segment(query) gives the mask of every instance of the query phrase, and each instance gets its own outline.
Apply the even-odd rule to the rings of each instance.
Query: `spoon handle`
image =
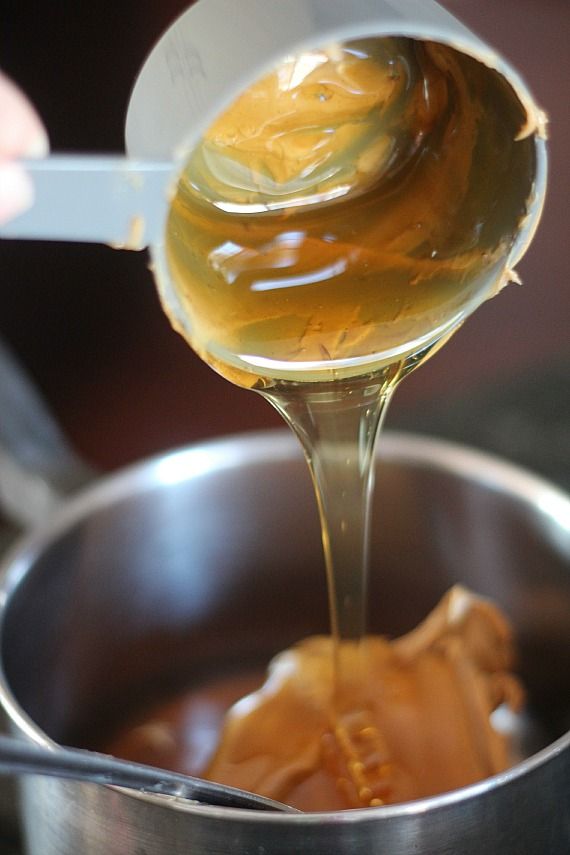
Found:
[[[122,156],[66,155],[53,155],[44,159],[23,161],[22,164],[31,176],[34,184],[35,202],[29,210],[0,227],[0,238],[94,242],[121,248],[139,250],[162,240],[168,208],[168,189],[176,174],[173,162],[135,161]]]
[[[101,785],[112,785],[149,793],[174,796],[210,805],[288,812],[298,812],[283,804],[245,791],[177,773],[116,759],[110,756],[75,748],[47,748],[0,735],[0,774],[34,774],[80,780]]]

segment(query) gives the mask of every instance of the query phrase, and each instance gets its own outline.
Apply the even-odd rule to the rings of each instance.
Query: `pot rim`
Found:
[[[22,582],[37,556],[63,533],[91,513],[137,494],[205,475],[214,470],[235,468],[252,461],[302,459],[302,453],[297,441],[288,430],[276,429],[226,436],[159,454],[105,476],[65,503],[48,521],[20,539],[9,551],[0,563],[0,651],[2,643],[5,615],[12,595]],[[407,460],[426,468],[464,477],[495,491],[509,494],[547,518],[567,539],[570,552],[570,496],[543,478],[492,454],[433,437],[385,430],[377,457],[390,461]],[[132,798],[184,812],[205,814],[213,819],[228,819],[280,824],[352,823],[366,821],[386,821],[408,815],[432,813],[458,803],[465,802],[511,783],[553,760],[570,746],[570,730],[554,742],[506,771],[471,785],[442,794],[399,804],[334,812],[288,814],[196,804],[184,800],[111,787]],[[31,741],[57,751],[59,745],[43,732],[20,706],[11,691],[0,658],[0,704],[12,724]]]

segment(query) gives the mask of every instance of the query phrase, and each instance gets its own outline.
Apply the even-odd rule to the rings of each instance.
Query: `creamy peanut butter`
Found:
[[[238,702],[228,713],[217,752],[207,769],[209,779],[247,789],[310,811],[355,808],[401,802],[452,790],[507,769],[514,760],[509,738],[492,727],[492,713],[502,704],[519,711],[523,695],[519,682],[512,674],[513,642],[508,622],[495,606],[461,588],[454,588],[416,630],[394,641],[368,636],[361,643],[342,641],[338,653],[342,658],[341,683],[335,682],[333,642],[329,637],[314,637],[279,655],[271,664],[266,682],[259,690]]]

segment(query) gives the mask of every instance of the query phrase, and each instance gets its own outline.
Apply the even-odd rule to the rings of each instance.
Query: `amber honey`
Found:
[[[367,544],[374,441],[391,395],[399,380],[437,349],[477,305],[508,281],[510,256],[530,202],[535,165],[534,139],[522,133],[527,114],[499,74],[448,46],[399,38],[380,38],[331,46],[284,60],[280,66],[241,95],[209,129],[191,155],[175,195],[168,224],[166,250],[171,277],[161,285],[164,305],[174,325],[205,360],[232,382],[263,392],[300,437],[315,481],[328,573],[333,633],[340,637],[357,637],[364,632]]]

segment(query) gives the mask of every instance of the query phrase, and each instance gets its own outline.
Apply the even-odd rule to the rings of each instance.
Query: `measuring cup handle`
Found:
[[[92,242],[106,244],[115,248],[140,250],[161,240],[164,232],[168,209],[170,188],[176,176],[175,165],[170,161],[145,161],[129,159],[123,156],[88,155],[53,155],[48,158],[21,162],[34,182],[34,204],[29,210],[0,226],[0,238]]]

